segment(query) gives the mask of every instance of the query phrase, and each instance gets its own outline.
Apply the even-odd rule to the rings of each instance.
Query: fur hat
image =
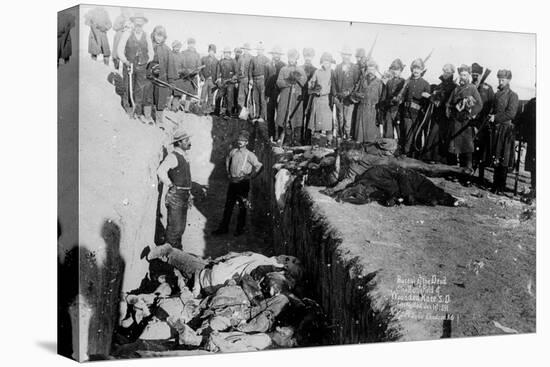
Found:
[[[208,49],[208,51],[213,51],[215,53],[217,50],[216,45],[212,44],[209,44]]]
[[[459,74],[465,71],[469,73],[470,75],[472,72],[472,71],[471,67],[465,64],[463,64],[457,68]]]
[[[442,69],[443,72],[447,72],[453,74],[455,73],[455,66],[453,64],[447,63],[449,64],[445,64]]]
[[[398,70],[402,71],[403,70],[405,66],[402,61],[398,58],[393,61],[392,62],[389,68],[391,70]]]
[[[359,48],[356,50],[355,57],[366,57],[366,50],[363,48]]]
[[[482,74],[484,69],[482,66],[477,63],[473,63],[471,66],[471,73],[476,74]]]
[[[502,69],[497,71],[497,78],[501,79],[502,78],[511,80],[512,78],[512,73],[510,70]]]
[[[299,58],[299,54],[297,50],[293,48],[288,50],[287,55],[288,58],[298,59]]]
[[[304,48],[303,50],[303,54],[304,58],[308,57],[312,57],[311,58],[315,56],[315,50],[312,48]]]
[[[413,60],[410,67],[411,71],[415,68],[419,68],[422,70],[424,70],[425,67],[424,62],[421,58],[416,58],[418,59]]]
[[[330,63],[335,63],[335,61],[331,54],[327,52],[324,52],[321,57],[320,59],[320,63],[327,61]]]

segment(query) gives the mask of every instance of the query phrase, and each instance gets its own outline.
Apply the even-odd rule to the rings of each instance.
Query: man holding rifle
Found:
[[[204,83],[201,92],[201,106],[204,114],[208,114],[212,112],[213,102],[213,94],[214,82],[216,78],[218,71],[218,64],[219,62],[216,57],[216,45],[210,44],[208,47],[208,55],[201,59],[201,65],[205,67],[200,71],[200,76]]]
[[[389,68],[389,78],[386,83],[383,96],[381,100],[381,105],[383,125],[383,137],[393,139],[398,137],[394,137],[394,130],[399,134],[398,116],[399,110],[399,105],[397,99],[398,94],[404,86],[405,81],[401,76],[404,66],[401,60],[397,57],[391,64]]]
[[[490,148],[494,155],[494,165],[493,192],[498,193],[504,192],[506,188],[506,181],[509,168],[513,167],[515,150],[514,147],[515,142],[514,125],[511,121],[515,118],[519,104],[518,95],[510,89],[510,81],[513,73],[509,70],[499,70],[497,76],[499,84],[497,92],[494,97],[492,114],[489,115],[489,123],[493,124],[492,140],[493,146]]]
[[[196,42],[194,38],[190,38],[187,40],[188,48],[181,53],[181,58],[177,60],[175,67],[179,77],[175,82],[175,86],[180,89],[193,95],[197,94],[198,87],[197,82],[197,76],[200,70],[201,63],[200,56],[195,49]],[[191,98],[186,95],[184,105],[184,110],[189,111]],[[176,99],[176,106],[183,95],[183,94],[174,90],[174,99]]]
[[[472,155],[474,151],[474,130],[472,125],[472,121],[481,110],[482,106],[481,98],[475,85],[471,83],[471,67],[463,64],[458,68],[459,78],[459,84],[453,91],[447,103],[447,117],[451,119],[449,146],[449,155],[448,164],[452,165],[456,163],[456,159],[457,155],[461,167],[465,168],[465,171],[468,175],[473,173]]]
[[[421,111],[425,103],[431,96],[430,92],[431,90],[429,83],[422,77],[425,70],[425,61],[419,58],[413,61],[410,66],[411,76],[407,81],[399,95],[399,99],[403,100],[403,111],[400,135],[402,154],[409,155],[414,138],[413,127],[420,122],[423,117]]]
[[[291,139],[292,143],[299,143],[301,136],[301,132],[303,124],[303,112],[302,89],[306,82],[307,78],[304,69],[297,65],[299,54],[296,49],[290,49],[287,54],[288,64],[280,70],[277,80],[277,85],[280,90],[280,97],[277,112],[276,124],[280,133],[278,135],[280,144],[284,143],[284,138],[287,132],[291,134]]]
[[[257,55],[252,58],[249,70],[249,78],[253,83],[253,98],[255,109],[253,117],[253,120],[260,122],[265,122],[266,118],[266,107],[265,86],[266,78],[268,75],[268,65],[270,61],[264,54],[264,47],[262,42],[259,42],[256,48]]]
[[[219,63],[218,72],[216,80],[216,84],[218,88],[218,92],[216,100],[216,104],[215,113],[220,115],[222,106],[222,100],[225,99],[226,106],[225,115],[231,117],[234,105],[234,92],[235,88],[234,86],[237,80],[236,73],[237,75],[237,63],[231,56],[231,48],[225,47],[223,51],[223,58]]]
[[[472,82],[477,88],[482,101],[482,107],[481,111],[476,117],[473,122],[474,126],[478,130],[474,144],[475,148],[474,157],[474,164],[477,164],[479,168],[479,178],[482,183],[484,180],[484,176],[485,166],[492,166],[492,154],[490,149],[491,143],[490,137],[492,133],[489,124],[487,124],[487,118],[491,110],[494,97],[494,93],[493,88],[488,84],[484,82],[490,73],[490,69],[485,69],[477,63],[472,63]]]

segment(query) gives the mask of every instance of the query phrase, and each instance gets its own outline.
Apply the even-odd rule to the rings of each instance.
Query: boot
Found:
[[[104,55],[103,60],[104,64],[108,66],[109,64],[109,56],[105,57]]]
[[[154,125],[155,124],[153,119],[152,118],[152,106],[143,106],[143,117],[142,121],[147,124],[152,125]]]

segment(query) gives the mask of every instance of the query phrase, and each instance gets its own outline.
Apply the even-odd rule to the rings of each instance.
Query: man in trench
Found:
[[[188,152],[191,147],[190,136],[186,133],[182,131],[176,133],[173,140],[174,150],[168,154],[157,170],[158,177],[161,181],[168,189],[166,196],[167,217],[166,242],[170,244],[173,248],[183,249],[181,238],[185,230],[187,219],[187,209],[191,205],[192,199],[190,190],[192,185]]]
[[[258,175],[263,166],[254,153],[247,149],[249,135],[247,131],[242,131],[239,135],[237,141],[237,147],[230,152],[226,159],[226,168],[228,177],[230,182],[228,188],[226,201],[222,220],[217,230],[212,233],[215,235],[227,234],[234,205],[237,201],[239,206],[239,211],[236,229],[233,235],[238,236],[244,233],[244,229],[246,221],[246,214],[248,203],[248,195],[250,187],[250,180]]]

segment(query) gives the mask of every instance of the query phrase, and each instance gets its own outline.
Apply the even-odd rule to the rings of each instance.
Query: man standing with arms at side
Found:
[[[183,249],[181,239],[186,227],[187,215],[187,209],[192,204],[191,189],[192,185],[188,152],[191,147],[190,137],[187,133],[180,131],[175,134],[173,140],[174,150],[168,154],[157,170],[157,174],[160,180],[168,189],[165,197],[167,213],[166,242],[175,248]]]
[[[493,136],[492,138],[493,146],[491,147],[494,157],[494,165],[493,192],[499,194],[504,192],[506,188],[506,182],[509,168],[513,167],[515,156],[515,140],[514,125],[512,121],[516,116],[519,104],[518,96],[510,87],[510,81],[513,73],[509,70],[499,70],[497,74],[499,85],[493,101],[493,110],[491,115],[489,115],[489,122],[494,125],[492,132]]]
[[[397,100],[397,96],[403,87],[405,81],[401,76],[404,66],[401,60],[398,58],[392,62],[389,68],[389,74],[390,78],[386,83],[382,99],[382,103],[383,137],[397,140],[398,136],[394,136],[394,129],[399,135],[399,127],[398,122],[399,118],[398,114],[399,110],[399,105]]]
[[[249,87],[252,82],[249,78],[250,72],[250,65],[252,58],[250,54],[250,50],[251,48],[249,43],[245,43],[242,48],[242,55],[239,56],[237,63],[238,92],[238,103],[239,109],[238,113],[240,113],[243,107],[248,107],[246,105],[248,98],[249,91]]]
[[[280,71],[286,64],[281,60],[281,56],[283,53],[281,47],[275,46],[270,53],[272,55],[272,59],[267,68],[266,87],[267,109],[268,133],[270,137],[275,138],[277,135],[275,125],[275,112],[277,108],[277,100],[280,91],[277,85],[277,79]]]
[[[256,46],[257,54],[251,61],[249,71],[249,78],[253,83],[253,91],[254,111],[253,120],[263,123],[267,119],[266,112],[267,107],[265,94],[266,90],[265,85],[266,77],[268,73],[267,70],[270,60],[264,55],[264,47],[261,42]]]
[[[261,170],[263,165],[259,161],[255,154],[247,149],[247,145],[249,140],[249,135],[247,131],[242,131],[237,138],[237,147],[230,152],[226,159],[226,168],[229,180],[229,183],[223,217],[218,229],[213,232],[214,235],[220,235],[228,232],[230,222],[234,205],[238,202],[239,208],[239,212],[237,222],[237,226],[234,235],[239,236],[243,234],[246,221],[246,214],[248,203],[248,197],[250,186],[250,180],[257,176]]]
[[[187,40],[188,48],[181,52],[181,56],[176,64],[176,70],[179,77],[175,82],[176,87],[194,95],[197,95],[198,88],[197,77],[199,70],[200,62],[201,64],[200,56],[195,48],[196,42],[194,38],[190,38]],[[191,97],[187,96],[182,96],[181,93],[174,91],[174,98],[180,100],[181,98],[185,98],[184,103],[184,111],[188,112],[190,107]]]
[[[216,82],[219,89],[217,95],[215,113],[219,115],[221,112],[223,99],[225,99],[226,106],[225,115],[226,117],[230,117],[233,113],[234,101],[234,86],[236,81],[237,67],[237,63],[231,56],[231,50],[229,47],[225,47],[223,51],[224,58],[219,62],[218,73]]]
[[[332,89],[331,93],[334,97],[338,126],[338,132],[339,136],[346,140],[351,138],[352,119],[355,106],[351,100],[350,96],[354,89],[359,79],[359,69],[358,65],[351,63],[351,57],[352,53],[350,47],[343,47],[341,53],[342,63],[337,66],[333,74],[333,80],[331,84]]]
[[[218,61],[216,58],[216,47],[213,43],[208,46],[208,55],[201,59],[201,65],[205,67],[200,72],[201,79],[205,80],[201,92],[201,102],[203,113],[208,114],[213,111],[213,94],[214,82],[218,73]]]

